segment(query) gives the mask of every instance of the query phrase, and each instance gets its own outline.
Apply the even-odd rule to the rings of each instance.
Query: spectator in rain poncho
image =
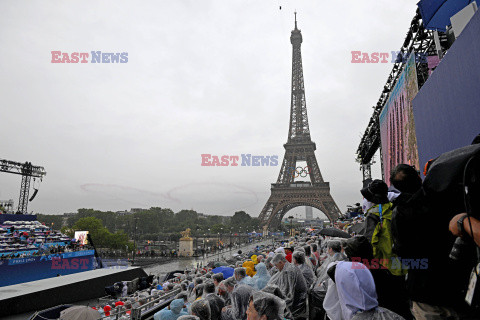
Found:
[[[179,293],[175,296],[175,299],[183,299],[184,303],[184,307],[183,310],[187,313],[190,306],[190,302],[188,302],[188,293],[185,291],[183,291]]]
[[[210,281],[205,283],[204,288],[204,293],[203,298],[209,302],[211,313],[211,318],[214,319],[219,319],[221,316],[221,311],[225,305],[225,301],[222,298],[215,294],[215,286],[213,282]]]
[[[287,307],[290,311],[292,313],[293,319],[306,318],[306,308],[307,288],[305,280],[300,270],[296,267],[287,261],[284,254],[279,253],[274,256],[272,262],[280,272],[271,277],[271,278],[267,285],[277,285],[285,296],[285,300]]]
[[[209,303],[206,299],[201,299],[193,302],[191,306],[191,314],[198,317],[201,320],[211,320],[211,312],[210,308]]]
[[[220,283],[220,282],[224,280],[224,277],[222,273],[217,273],[212,276],[213,282],[216,288]]]
[[[275,255],[276,254],[279,253],[281,253],[285,254],[285,250],[284,247],[280,247],[274,250]]]
[[[305,256],[307,261],[311,262],[312,268],[312,270],[318,266],[318,262],[316,256],[312,254],[310,245],[308,245],[303,247],[305,252]]]
[[[337,264],[335,272],[335,281],[338,293],[343,319],[348,320],[361,320],[365,319],[382,320],[402,320],[404,318],[389,310],[378,306],[376,290],[373,278],[369,270],[363,264],[357,264],[354,268],[351,262],[346,262],[342,261]]]
[[[306,256],[304,252],[300,251],[294,251],[293,256],[293,264],[297,266],[300,270],[306,282],[306,284],[308,288],[314,283],[316,279],[315,274],[314,274],[312,269],[306,265]]]
[[[311,245],[312,254],[316,257],[317,261],[317,265],[319,263],[320,259],[320,255],[318,251],[318,247],[317,244],[313,243]]]
[[[261,291],[272,294],[277,297],[281,299],[283,301],[285,300],[285,296],[284,295],[281,291],[278,286],[274,285],[268,285]],[[290,312],[286,305],[285,304],[284,315],[285,319],[291,319],[294,317],[292,317]]]
[[[323,307],[327,315],[329,320],[344,320],[341,307],[337,289],[335,281],[335,269],[331,268],[340,262],[336,261],[329,264],[327,273],[329,276],[327,280],[327,284],[328,288],[323,302]],[[333,276],[331,273],[333,270]]]
[[[193,291],[195,294],[195,300],[197,300],[201,298],[203,294],[204,284],[202,283],[197,285],[196,285]]]
[[[309,259],[305,259],[305,262],[304,262],[306,266],[307,266],[313,270],[314,268],[314,267],[310,260]],[[306,257],[306,252],[304,247],[300,246],[295,249],[295,251],[298,251],[304,253]],[[292,254],[292,259],[291,263],[293,263],[293,251]]]
[[[224,281],[221,281],[217,288],[217,294],[225,301],[225,305],[229,305],[230,303],[230,295],[227,289],[226,282],[226,280],[222,280]]]
[[[231,297],[232,301],[232,305],[230,307],[226,307],[222,310],[222,314],[221,319],[224,320],[246,320],[247,316],[246,313],[248,306],[250,297],[253,292],[253,288],[247,285],[238,284],[233,291]]]
[[[239,267],[234,269],[234,277],[238,284],[244,284],[249,285],[253,287],[253,282],[251,277],[246,274],[246,269],[243,267]]]
[[[154,314],[154,320],[175,320],[179,317],[183,315],[187,315],[188,313],[182,310],[184,306],[184,300],[182,299],[176,299],[171,302],[169,307],[165,308],[158,312]]]
[[[232,276],[223,281],[227,290],[228,298],[224,300],[226,305],[231,305],[232,303],[231,296],[233,291],[237,284],[237,282],[233,276]]]
[[[252,279],[254,282],[254,288],[258,289],[259,290],[263,289],[267,284],[271,277],[270,276],[264,263],[260,263],[256,265],[256,269],[257,273],[256,274]]]
[[[345,261],[349,259],[341,252],[342,248],[341,246],[341,242],[336,240],[330,240],[327,244],[327,249],[328,257],[324,261],[320,268],[317,269],[317,277],[316,286],[321,286],[322,284],[328,277],[327,272],[328,265],[332,262],[337,261]],[[324,289],[326,290],[326,286]]]
[[[259,292],[254,292],[250,299],[250,302],[247,311],[247,315],[248,319],[256,320],[260,320],[264,315],[266,320],[283,320],[284,318],[285,302],[279,298],[272,294],[266,293],[267,292],[257,291]]]

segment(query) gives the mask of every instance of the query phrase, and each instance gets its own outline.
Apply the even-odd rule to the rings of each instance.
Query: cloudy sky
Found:
[[[0,90],[1,120],[0,158],[44,166],[47,174],[40,186],[37,198],[29,204],[29,211],[52,214],[73,212],[80,208],[114,210],[158,206],[177,210],[192,209],[209,214],[231,215],[239,209],[257,217],[270,194],[270,184],[276,181],[280,166],[261,167],[201,167],[201,154],[224,155],[278,155],[281,163],[288,131],[291,71],[291,45],[289,40],[295,9],[303,38],[302,51],[308,114],[312,139],[317,145],[316,154],[324,179],[330,182],[332,195],[343,212],[348,204],[359,201],[362,176],[354,157],[356,149],[393,64],[351,64],[351,51],[374,52],[391,52],[400,48],[416,9],[416,1],[364,0],[359,1],[277,0],[259,0],[49,1],[4,0],[0,2]],[[99,64],[87,63],[52,63],[51,51],[80,52],[128,53],[128,63]],[[21,177],[0,172],[0,199],[14,199],[17,206]],[[377,165],[374,171],[378,178],[380,170]]]

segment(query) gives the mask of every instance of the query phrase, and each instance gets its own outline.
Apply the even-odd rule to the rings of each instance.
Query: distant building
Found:
[[[133,213],[125,210],[123,211],[117,211],[116,214],[120,216],[130,215]]]
[[[308,206],[305,207],[306,213],[306,219],[304,220],[309,221],[313,220],[313,211],[312,207]]]

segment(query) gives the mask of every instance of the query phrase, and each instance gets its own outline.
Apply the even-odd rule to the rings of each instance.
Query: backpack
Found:
[[[393,240],[391,232],[392,210],[392,203],[390,203],[375,205],[367,211],[367,225],[371,226],[367,228],[367,237],[371,242],[373,249],[373,254],[375,259],[378,259],[379,264],[390,271],[393,275],[400,276],[407,274],[408,269],[400,263],[402,262],[392,249],[393,245]]]

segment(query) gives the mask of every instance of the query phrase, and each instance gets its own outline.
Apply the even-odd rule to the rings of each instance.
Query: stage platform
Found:
[[[136,267],[130,267],[126,268],[118,269],[105,268],[52,278],[8,286],[0,288],[0,317],[44,309],[58,305],[71,303],[93,299],[105,296],[105,287],[119,281],[130,281],[136,278],[147,276],[145,272],[142,268]]]

